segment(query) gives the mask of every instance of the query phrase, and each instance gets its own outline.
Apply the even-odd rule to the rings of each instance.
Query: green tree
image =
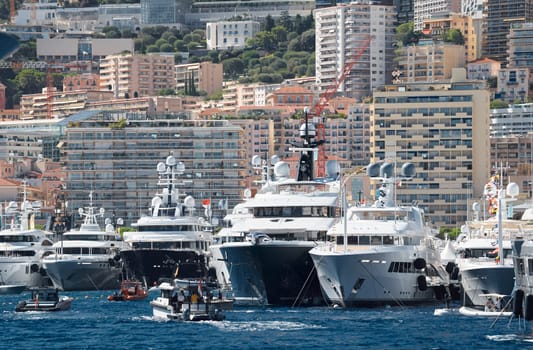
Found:
[[[442,34],[442,40],[446,42],[450,42],[453,43],[457,45],[464,45],[464,39],[463,35],[460,30],[456,29],[451,29],[444,31]]]
[[[165,43],[160,46],[160,52],[173,52],[174,50],[173,46],[172,45],[168,43]]]
[[[229,58],[227,59],[222,61],[224,73],[229,77],[234,79],[238,77],[239,75],[243,74],[245,66],[244,65],[243,61],[239,58]]]
[[[33,94],[42,92],[42,88],[46,86],[46,73],[38,71],[31,69],[22,69],[17,75],[14,80],[16,88],[24,94]]]
[[[271,15],[269,13],[265,19],[264,24],[264,30],[267,31],[271,31],[274,26],[275,26],[275,22]]]
[[[160,90],[158,94],[160,96],[167,96],[176,95],[176,91],[174,89],[170,88],[166,88],[161,90]]]

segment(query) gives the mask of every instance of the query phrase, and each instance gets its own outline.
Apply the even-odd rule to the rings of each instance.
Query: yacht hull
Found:
[[[230,276],[231,286],[237,303],[243,304],[264,303],[272,305],[320,305],[324,303],[313,263],[308,253],[317,244],[313,242],[295,241],[269,241],[256,244],[248,243],[222,245],[220,249],[225,259]]]
[[[55,288],[65,291],[105,290],[116,289],[120,288],[121,271],[120,267],[110,264],[108,260],[87,261],[77,259],[73,260],[58,260],[51,262],[45,262],[44,267]]]
[[[179,250],[152,250],[145,249],[141,250],[121,250],[120,255],[124,264],[125,272],[129,279],[135,279],[143,281],[148,286],[157,285],[160,280],[178,278],[193,279],[205,277],[207,273],[207,268],[206,257],[197,253],[196,251]]]
[[[511,265],[504,265],[492,264],[490,265],[478,265],[460,266],[460,280],[466,298],[465,305],[484,306],[486,302],[486,298],[480,296],[480,294],[487,294],[492,293],[504,295],[511,295],[514,287],[514,267]]]
[[[382,249],[378,247],[367,250],[356,251],[341,253],[318,249],[314,249],[310,253],[317,271],[318,276],[323,293],[330,303],[345,307],[354,306],[368,306],[418,304],[435,302],[434,289],[427,286],[424,291],[419,284],[419,276],[425,276],[423,271],[409,268],[405,272],[404,267],[411,266],[416,258],[422,257],[429,263],[430,261],[439,262],[435,257],[436,252],[428,252],[409,246],[396,247],[396,249]]]
[[[37,260],[2,259],[0,262],[0,282],[9,285],[23,285],[27,287],[38,287],[43,286],[46,281],[46,275],[42,268],[41,262]]]

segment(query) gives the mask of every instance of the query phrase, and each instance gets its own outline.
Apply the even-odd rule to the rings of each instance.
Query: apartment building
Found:
[[[371,147],[372,161],[392,161],[400,166],[406,162],[414,163],[417,173],[415,178],[402,184],[397,194],[399,202],[408,203],[417,201],[436,225],[456,227],[467,220],[467,214],[473,200],[481,197],[490,172],[490,142],[487,136],[489,132],[489,105],[490,93],[485,88],[484,82],[467,80],[465,69],[455,69],[451,80],[445,83],[406,83],[388,86],[380,91],[375,91],[371,108]]]
[[[465,54],[465,58],[467,62],[473,61],[479,59],[481,55],[482,27],[483,22],[481,18],[474,18],[468,15],[463,15],[451,13],[451,14],[444,16],[433,16],[429,19],[424,20],[422,26],[422,32],[427,35],[431,35],[435,39],[440,39],[442,34],[450,30],[455,29],[460,31],[464,39]]]
[[[492,77],[497,77],[499,72],[501,68],[501,63],[497,61],[487,58],[476,60],[467,64],[467,78],[475,80],[486,80]]]
[[[175,65],[173,68],[175,76],[175,84],[174,88],[178,91],[181,90],[185,90],[186,85],[192,81],[195,87],[196,91],[204,91],[210,94],[222,90],[223,86],[223,66],[221,63],[203,62],[195,63]]]
[[[530,69],[527,67],[507,67],[499,70],[497,78],[497,91],[495,97],[502,100],[512,102],[514,101],[527,102],[530,82]]]
[[[89,90],[96,90],[100,88],[100,77],[98,74],[86,73],[82,73],[84,74],[65,75],[63,81],[63,87],[62,91]]]
[[[157,54],[141,55],[133,54],[123,54],[119,55],[109,55],[100,61],[100,88],[114,92],[115,97],[143,97],[157,95],[162,89],[175,89],[174,64],[174,59],[173,55]]]
[[[402,47],[398,49],[397,68],[401,73],[401,80],[405,82],[430,82],[446,80],[451,78],[452,70],[456,68],[465,68],[466,64],[464,46],[441,42],[436,42],[431,39],[427,40],[420,40],[418,44]]]
[[[351,70],[337,90],[345,96],[360,99],[371,95],[374,88],[390,83],[393,67],[394,49],[393,45],[396,26],[396,8],[391,6],[358,3],[354,2],[325,8],[316,9],[314,13],[316,34],[316,82],[321,92],[336,85],[337,79],[341,77],[347,67],[351,65]]]
[[[508,36],[510,32],[511,25],[515,25],[519,23],[527,23],[533,21],[533,0],[491,0],[486,2],[484,10],[485,26],[483,29],[484,34],[482,42],[482,56],[490,58],[499,61],[504,67],[507,63],[508,51]]]
[[[452,13],[461,13],[461,1],[453,0],[414,0],[413,5],[414,9],[413,13],[414,31],[421,31],[423,28],[423,23],[424,21],[432,18],[436,15],[440,16],[440,15]]]
[[[244,48],[248,39],[253,38],[255,34],[260,31],[260,23],[256,21],[247,20],[249,21],[229,21],[211,22],[206,24],[206,41],[208,50],[217,50],[240,49]]]

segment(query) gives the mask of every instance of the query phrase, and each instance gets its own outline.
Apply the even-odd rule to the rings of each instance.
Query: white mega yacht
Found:
[[[514,264],[515,278],[513,301],[513,312],[516,317],[525,319],[527,321],[533,321],[533,230],[526,230],[512,238],[512,248]],[[533,223],[533,209],[531,208],[526,210],[522,216],[522,221],[530,225]]]
[[[378,192],[379,197],[372,206],[354,205],[345,210],[342,220],[336,223],[327,233],[332,242],[315,248],[310,251],[318,276],[322,290],[330,303],[344,307],[353,306],[400,305],[427,302],[435,300],[435,286],[440,289],[446,285],[447,275],[440,261],[440,252],[434,230],[426,223],[423,210],[415,205],[401,206],[394,203],[396,182],[411,179],[414,175],[412,164],[403,164],[401,177],[394,176],[394,165],[390,163],[375,163],[366,168],[369,177],[382,181],[382,185]]]
[[[218,282],[231,286],[236,304],[307,305],[324,304],[317,278],[308,252],[320,242],[324,242],[327,231],[337,219],[337,214],[339,191],[339,169],[336,161],[329,161],[326,165],[326,178],[314,178],[314,153],[319,144],[313,140],[316,135],[314,125],[306,121],[300,128],[300,136],[304,139],[303,144],[293,149],[301,154],[297,176],[291,179],[288,163],[273,157],[268,164],[256,156],[252,161],[254,166],[261,170],[262,186],[254,196],[245,195],[245,200],[236,206],[231,218],[232,226],[218,233],[219,243],[211,247],[214,260],[225,262],[225,266],[217,268],[217,276],[224,275]]]
[[[43,255],[52,251],[53,242],[50,238],[52,234],[35,228],[34,221],[35,214],[40,211],[41,204],[37,202],[31,202],[26,199],[26,191],[24,191],[24,198],[19,208],[16,202],[10,202],[4,209],[0,206],[1,231],[0,232],[0,285],[5,287],[12,286],[38,287],[46,284],[45,274],[41,264],[41,259]]]
[[[464,297],[464,304],[470,306],[485,306],[486,302],[485,294],[511,295],[515,284],[515,276],[512,253],[511,240],[522,235],[529,225],[524,221],[507,218],[507,209],[506,202],[513,198],[504,196],[504,190],[499,190],[493,196],[495,200],[491,202],[491,198],[485,193],[493,209],[488,211],[496,214],[484,220],[474,220],[465,224],[462,228],[462,233],[457,237],[454,249],[457,255],[456,262],[459,271]],[[514,196],[518,195],[518,188],[516,184],[510,183],[505,191],[509,195]],[[473,207],[476,217],[479,217],[479,204],[475,203]],[[499,201],[499,205],[495,205],[500,195]]]
[[[103,217],[105,211],[102,207],[97,213],[93,207],[91,191],[89,207],[79,209],[79,214],[84,220],[79,229],[68,231],[62,234],[59,241],[54,244],[55,253],[45,256],[42,261],[47,274],[56,288],[66,291],[119,289],[122,271],[119,252],[123,243],[109,220],[103,230],[98,223],[98,217]]]
[[[126,246],[120,253],[128,278],[143,281],[148,288],[159,283],[161,279],[191,279],[204,278],[207,274],[209,259],[209,246],[212,242],[212,226],[209,221],[195,214],[195,201],[193,197],[188,196],[181,200],[182,195],[179,191],[177,185],[184,185],[183,181],[178,181],[178,176],[184,173],[185,168],[183,162],[177,162],[174,156],[170,155],[166,159],[165,163],[161,162],[157,165],[157,171],[159,175],[158,185],[161,189],[152,199],[149,214],[141,216],[132,226],[137,230],[123,233]],[[210,210],[210,204],[206,204],[206,213]]]

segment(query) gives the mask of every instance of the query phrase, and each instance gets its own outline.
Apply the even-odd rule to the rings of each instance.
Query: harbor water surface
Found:
[[[440,306],[394,307],[344,309],[323,307],[303,308],[239,307],[227,312],[225,321],[187,322],[162,322],[153,319],[149,301],[157,296],[157,292],[152,292],[147,300],[132,302],[111,302],[106,299],[111,291],[62,293],[74,298],[70,311],[44,313],[40,312],[18,313],[14,312],[16,303],[27,296],[27,291],[21,295],[0,296],[2,339],[0,343],[0,349],[216,349],[459,349],[533,349],[533,337],[530,326],[515,319],[502,318],[497,320],[486,318],[475,318],[457,315],[434,316],[433,311]]]

